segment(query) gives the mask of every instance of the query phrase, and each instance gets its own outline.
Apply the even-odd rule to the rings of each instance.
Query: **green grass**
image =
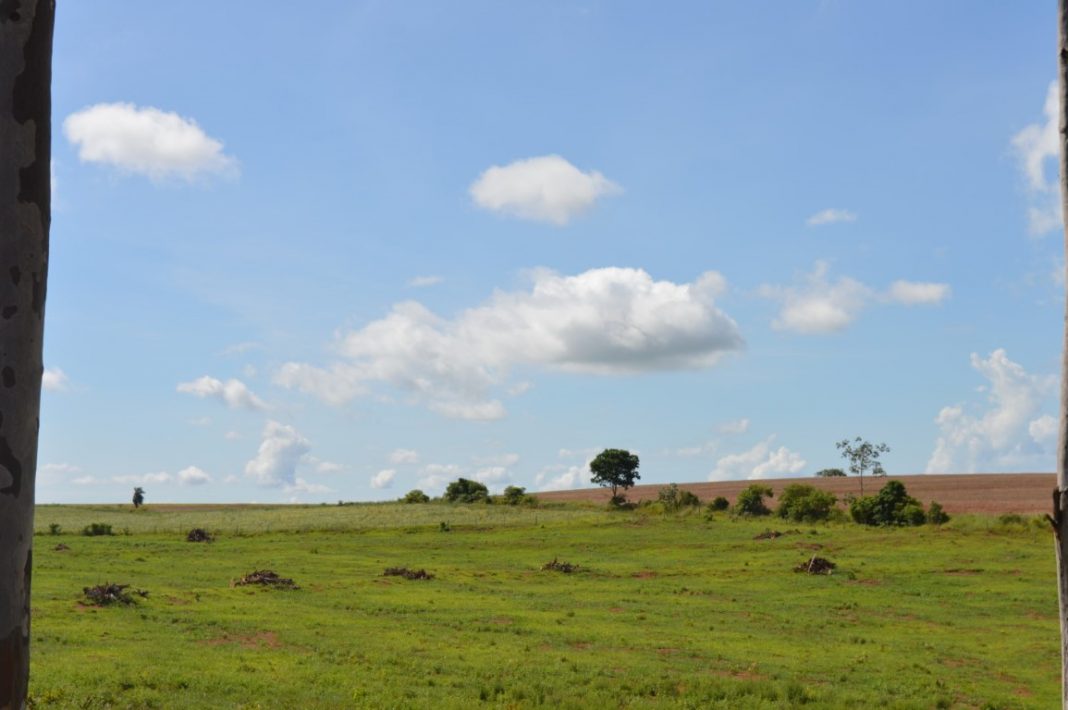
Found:
[[[995,519],[962,519],[940,529],[869,529],[851,525],[805,526],[800,533],[757,542],[751,538],[766,527],[791,528],[778,521],[737,521],[577,508],[531,509],[498,506],[364,505],[127,512],[118,508],[40,506],[34,570],[32,702],[35,707],[113,708],[512,707],[872,708],[1047,708],[1059,703],[1059,638],[1052,543],[1049,532],[1030,524],[1000,525]],[[129,583],[151,593],[134,607],[96,609],[80,605],[81,587],[106,581]],[[270,568],[302,585],[296,592],[230,587],[230,580],[259,568]],[[790,571],[817,547],[840,566],[832,577],[814,577]],[[431,582],[382,577],[383,568],[400,565],[432,571]],[[120,535],[88,538],[74,533],[90,522],[110,523]],[[202,526],[220,534],[212,544],[188,544],[181,533]],[[554,556],[585,568],[571,575],[540,570]],[[48,523],[59,523],[66,534],[49,536]]]

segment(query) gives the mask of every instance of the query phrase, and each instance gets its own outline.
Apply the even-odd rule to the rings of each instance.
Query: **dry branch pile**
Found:
[[[83,592],[88,602],[97,606],[105,606],[116,603],[128,605],[136,602],[131,593],[143,598],[148,596],[148,592],[144,590],[136,590],[126,591],[130,585],[124,585],[105,583],[106,584],[83,588]]]
[[[435,575],[428,573],[425,569],[411,570],[405,567],[391,567],[384,570],[383,576],[400,576],[409,580],[432,580]]]
[[[190,530],[186,538],[188,542],[211,542],[214,540],[214,536],[204,529],[199,528],[195,528]]]
[[[814,555],[807,561],[794,568],[794,572],[806,572],[812,574],[831,574],[836,567],[836,564],[824,558]]]
[[[231,586],[259,585],[273,588],[286,589],[300,589],[292,579],[280,577],[276,572],[269,570],[258,570],[247,574],[233,582]]]
[[[542,570],[557,571],[564,573],[572,573],[577,571],[581,568],[575,564],[559,561],[556,557],[552,561],[547,563],[542,566]]]
[[[752,538],[755,540],[774,539],[782,536],[784,533],[776,530],[772,530],[768,529],[761,533],[760,533]]]

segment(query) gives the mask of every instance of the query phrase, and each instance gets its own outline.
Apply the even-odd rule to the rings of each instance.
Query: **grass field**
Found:
[[[33,707],[109,708],[514,707],[871,708],[1049,708],[1059,703],[1059,639],[1052,542],[1048,531],[1030,523],[1002,525],[992,518],[959,517],[943,528],[869,529],[849,524],[816,525],[770,540],[753,540],[765,527],[794,528],[777,520],[745,521],[591,509],[384,504],[340,506],[118,508],[81,506],[39,506],[34,569],[32,699]],[[151,593],[133,606],[98,608],[82,605],[82,587],[107,581],[127,583]],[[291,578],[302,588],[289,591],[229,586],[241,574],[265,567]],[[811,576],[791,571],[815,551],[840,565],[832,576]],[[391,565],[426,569],[436,576],[428,582],[382,575]],[[110,523],[118,536],[85,538],[76,532],[90,522]],[[201,526],[219,534],[212,544],[184,542],[184,531]],[[583,567],[572,575],[540,569],[554,557]],[[49,535],[49,523],[61,525],[64,534]]]

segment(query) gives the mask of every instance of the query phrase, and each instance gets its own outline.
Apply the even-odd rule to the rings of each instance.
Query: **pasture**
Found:
[[[340,506],[149,506],[135,512],[127,506],[38,506],[34,556],[31,707],[66,708],[405,708],[536,707],[843,708],[1040,708],[1057,706],[1059,693],[1057,605],[1051,533],[1033,522],[999,523],[996,518],[959,516],[942,528],[872,529],[846,523],[795,526],[777,519],[733,520],[724,513],[706,521],[703,511],[668,516],[651,509],[611,512],[579,503],[542,507],[365,504]],[[99,608],[85,604],[81,588],[107,581],[149,591],[133,604]],[[261,568],[273,570],[300,586],[295,591],[230,585],[233,580]],[[839,564],[831,576],[806,575],[792,570],[816,552]],[[386,567],[426,569],[430,581],[382,575]],[[92,521],[112,525],[115,536],[86,537],[77,533]],[[217,534],[212,543],[187,543],[185,533],[198,526]],[[571,574],[541,569],[555,558],[581,567]],[[788,533],[774,539],[753,539],[768,527]]]

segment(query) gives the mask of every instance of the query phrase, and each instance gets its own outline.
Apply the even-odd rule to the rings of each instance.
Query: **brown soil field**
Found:
[[[1051,473],[1021,473],[1017,474],[964,474],[891,476],[884,478],[864,477],[864,494],[873,494],[889,479],[902,481],[911,495],[928,505],[932,500],[938,501],[948,513],[1000,514],[1004,513],[1039,514],[1050,512],[1052,508],[1052,492],[1056,486],[1056,475]],[[849,493],[860,495],[860,479],[856,477],[800,478],[732,481],[678,484],[680,488],[691,491],[705,502],[722,495],[733,503],[740,490],[755,482],[764,483],[777,493],[785,486],[794,483],[805,483],[827,490],[841,497]],[[538,493],[538,497],[547,501],[586,501],[606,503],[610,497],[608,489],[587,489]],[[637,485],[626,492],[628,499],[637,502],[656,498],[659,490],[665,484]]]

